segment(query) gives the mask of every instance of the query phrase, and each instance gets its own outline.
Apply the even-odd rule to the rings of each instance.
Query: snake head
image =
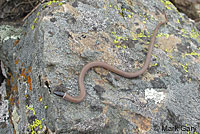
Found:
[[[64,97],[65,93],[60,91],[54,91],[53,93],[58,96],[63,97]]]

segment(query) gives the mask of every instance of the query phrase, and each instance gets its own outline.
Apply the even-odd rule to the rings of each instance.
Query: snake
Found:
[[[91,62],[85,65],[82,69],[78,78],[78,84],[80,91],[79,95],[77,96],[72,96],[65,92],[66,93],[59,91],[54,91],[53,93],[58,96],[62,97],[66,100],[75,103],[79,103],[83,101],[86,95],[86,91],[84,83],[84,78],[87,71],[94,67],[101,67],[116,74],[126,78],[133,78],[138,76],[144,73],[147,69],[150,63],[151,59],[151,55],[153,47],[155,42],[156,36],[161,25],[162,25],[168,22],[168,18],[164,11],[163,15],[164,13],[165,17],[165,21],[158,23],[158,24],[154,30],[153,34],[150,41],[147,54],[143,67],[139,70],[135,72],[125,72],[114,67],[104,62],[96,61]]]

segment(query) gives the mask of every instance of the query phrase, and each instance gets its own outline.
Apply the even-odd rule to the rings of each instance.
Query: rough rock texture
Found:
[[[6,94],[6,83],[5,78],[8,78],[4,76],[6,76],[6,75],[3,64],[4,63],[0,62],[1,67],[0,70],[0,83],[1,81],[0,86],[0,123],[1,133],[11,133],[12,131],[12,126],[13,125],[9,124],[9,108],[8,110],[9,106],[9,102],[8,98]]]
[[[177,8],[180,11],[184,13],[190,18],[194,20],[195,20],[196,27],[200,30],[200,0],[171,0],[172,4],[173,2],[174,4]]]
[[[190,18],[194,19],[194,20],[199,18],[200,16],[199,12],[200,10],[200,0],[171,0],[179,10],[183,12],[189,16]]]
[[[28,14],[34,7],[35,6],[40,2],[43,0],[0,0],[0,25],[1,23],[1,22],[5,22],[11,24],[16,24],[16,25],[20,24],[20,21],[22,17],[26,16],[26,14]],[[12,23],[13,22],[15,23]]]
[[[14,31],[14,35],[6,34],[1,34],[0,54],[0,58],[4,64],[8,79],[4,85],[6,85],[6,92],[8,104],[9,118],[4,120],[1,119],[0,133],[17,133],[22,134],[31,132],[36,133],[79,134],[121,134],[125,133],[129,134],[134,133],[142,134],[181,133],[200,133],[200,39],[199,33],[193,23],[184,15],[178,12],[174,6],[168,1],[163,0],[159,1],[151,0],[120,0],[116,1],[112,0],[107,1],[103,0],[70,0],[65,2],[59,2],[51,1],[42,5],[27,21],[24,27],[12,29],[12,27],[2,26],[0,29],[2,33],[7,29]],[[164,19],[162,12],[164,9],[169,18],[168,24],[160,27],[153,53],[150,67],[147,72],[143,75],[133,79],[128,79],[124,78],[100,68],[91,69],[87,74],[85,78],[85,85],[87,89],[87,96],[83,102],[76,104],[66,101],[59,97],[52,94],[52,91],[60,89],[67,92],[72,95],[77,95],[79,92],[77,81],[78,75],[83,66],[92,61],[103,61],[120,69],[126,71],[134,72],[141,68],[146,55],[147,48],[153,31],[157,24]]]

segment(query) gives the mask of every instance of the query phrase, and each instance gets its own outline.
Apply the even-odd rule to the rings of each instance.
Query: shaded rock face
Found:
[[[15,35],[5,34],[1,34],[0,57],[5,67],[7,78],[5,85],[8,104],[9,118],[1,124],[0,133],[37,133],[75,134],[84,133],[103,133],[107,134],[136,133],[145,133],[154,134],[159,133],[183,133],[187,131],[200,133],[200,106],[200,37],[193,23],[189,21],[187,17],[180,15],[172,4],[167,1],[141,0],[142,1],[121,0],[117,1],[91,0],[76,0],[78,1],[57,2],[53,1],[42,4],[40,8],[32,15],[28,19],[23,28],[15,29]],[[51,93],[55,90],[60,90],[75,96],[79,94],[78,83],[78,75],[83,66],[92,61],[100,61],[105,62],[122,70],[132,72],[139,70],[143,65],[147,51],[147,45],[151,38],[151,34],[158,23],[164,19],[162,12],[164,9],[169,19],[168,24],[162,26],[159,30],[152,56],[150,67],[143,75],[133,79],[127,79],[105,70],[101,68],[93,68],[87,72],[84,83],[87,90],[87,95],[83,102],[77,104],[71,103]],[[1,32],[6,30],[5,26],[0,27]]]
[[[34,7],[35,6],[40,2],[36,0],[27,1],[25,0],[1,0],[0,3],[0,24],[5,23],[5,22],[10,24],[19,25],[20,25],[20,20],[30,12]]]
[[[170,0],[177,8],[179,11],[187,15],[187,16],[195,21],[195,24],[199,31],[200,29],[200,1],[198,0]]]
[[[194,19],[194,20],[199,18],[200,16],[199,17],[200,5],[200,1],[198,0],[171,0],[176,6],[178,9],[186,14],[191,18]]]

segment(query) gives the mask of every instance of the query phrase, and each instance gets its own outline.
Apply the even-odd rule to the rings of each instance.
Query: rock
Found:
[[[195,20],[196,27],[200,30],[200,24],[199,26],[200,20],[200,1],[198,0],[171,0],[177,8],[180,11],[184,13],[189,17],[194,20]]]
[[[9,121],[3,121],[0,126],[0,133],[40,133],[73,134],[87,133],[88,134],[111,134],[134,133],[146,134],[175,133],[184,133],[187,127],[187,131],[200,133],[200,106],[200,38],[199,33],[193,22],[189,21],[188,17],[179,13],[173,5],[168,1],[141,0],[141,1],[120,0],[116,1],[112,0],[107,1],[101,0],[79,0],[73,1],[69,0],[68,2],[60,2],[52,1],[41,4],[38,10],[27,19],[23,27],[14,28],[10,26],[1,26],[0,58],[4,65],[5,71],[7,76],[6,85],[5,101],[9,102],[9,107],[7,111],[9,117]],[[91,69],[87,72],[84,83],[87,90],[87,95],[83,102],[76,104],[67,101],[60,97],[53,94],[54,90],[58,89],[75,96],[79,94],[78,83],[78,76],[83,66],[92,61],[100,61],[105,62],[122,70],[132,72],[139,70],[141,68],[146,57],[146,48],[151,36],[151,34],[159,22],[165,20],[161,10],[164,10],[169,18],[169,22],[161,27],[158,33],[149,69],[142,75],[133,79],[127,79],[100,68]],[[130,43],[136,43],[131,46]],[[11,30],[13,34],[9,34]]]

